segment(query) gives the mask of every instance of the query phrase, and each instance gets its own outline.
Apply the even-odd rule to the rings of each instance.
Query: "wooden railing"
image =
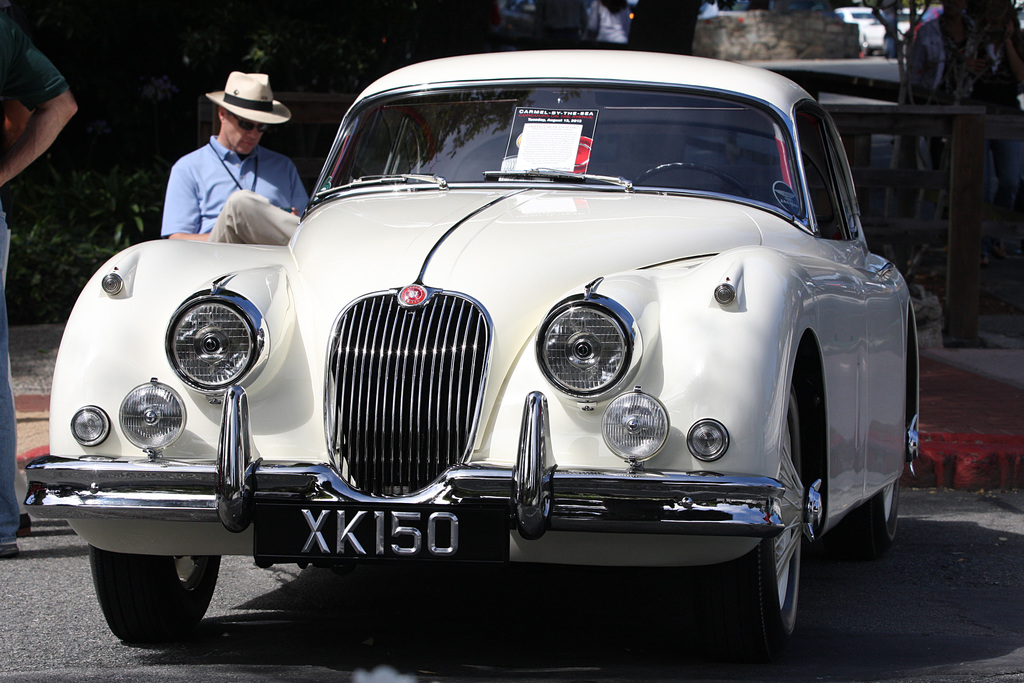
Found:
[[[997,215],[997,209],[984,205],[983,190],[986,139],[1024,139],[1024,115],[987,115],[981,106],[882,105],[832,105],[828,107],[844,140],[861,201],[862,218],[867,238],[873,249],[885,244],[904,245],[945,245],[947,250],[946,294],[946,332],[950,337],[973,341],[978,335],[981,239],[983,234],[1019,242],[1024,234],[1024,218],[1007,209]],[[949,171],[921,169],[915,151],[921,139],[946,138],[950,153]],[[899,137],[903,150],[902,163],[880,168],[871,157],[872,137],[880,135]],[[878,188],[884,188],[890,201],[877,202]]]

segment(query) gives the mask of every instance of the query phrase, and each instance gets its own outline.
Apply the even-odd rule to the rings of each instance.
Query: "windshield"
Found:
[[[526,177],[543,179],[545,174],[526,172],[546,171],[551,179],[590,182],[595,175],[623,179],[639,190],[650,188],[725,194],[772,205],[792,214],[801,213],[787,133],[766,111],[746,103],[721,97],[685,93],[608,88],[550,86],[531,88],[445,90],[379,100],[354,115],[319,187],[321,192],[356,182],[406,175],[436,176],[450,183],[491,182]]]

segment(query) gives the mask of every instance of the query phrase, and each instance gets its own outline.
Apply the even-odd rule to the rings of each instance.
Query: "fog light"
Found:
[[[110,428],[110,421],[106,413],[101,409],[95,406],[85,406],[77,411],[74,415],[71,422],[71,430],[74,437],[80,445],[89,447],[99,445],[107,438]]]
[[[669,421],[666,408],[655,398],[638,390],[622,395],[612,401],[605,411],[602,421],[604,439],[609,448],[618,456],[631,462],[641,462],[654,456],[664,445],[667,439],[669,430]]]
[[[184,405],[179,395],[170,387],[154,380],[132,390],[121,403],[119,418],[121,427],[127,439],[134,445],[144,450],[157,451],[169,446],[180,436],[184,429],[186,415]]]
[[[687,435],[687,445],[691,453],[700,460],[711,461],[720,458],[726,451],[729,445],[729,436],[725,427],[718,421],[711,419],[703,419],[693,425]]]

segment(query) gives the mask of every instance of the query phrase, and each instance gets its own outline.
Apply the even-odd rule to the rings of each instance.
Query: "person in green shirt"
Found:
[[[63,128],[77,110],[77,105],[64,78],[48,59],[36,48],[28,37],[6,13],[0,13],[0,97],[16,100],[32,112],[22,128],[13,131],[13,141],[0,156],[0,186],[6,184],[48,149]],[[15,557],[19,552],[16,540],[20,517],[14,482],[16,467],[16,424],[9,370],[0,372],[0,558]],[[0,362],[8,362],[8,328],[5,296],[0,283]],[[6,263],[8,244],[4,207],[0,206],[0,263]]]

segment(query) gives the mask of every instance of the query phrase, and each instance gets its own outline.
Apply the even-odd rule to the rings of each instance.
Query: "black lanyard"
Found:
[[[217,151],[212,145],[212,143],[208,143],[211,149],[239,190],[245,189],[240,185],[241,167],[239,170],[240,175],[237,179]],[[254,178],[250,190],[254,192],[258,178],[258,166],[259,158],[257,153],[254,163]]]

